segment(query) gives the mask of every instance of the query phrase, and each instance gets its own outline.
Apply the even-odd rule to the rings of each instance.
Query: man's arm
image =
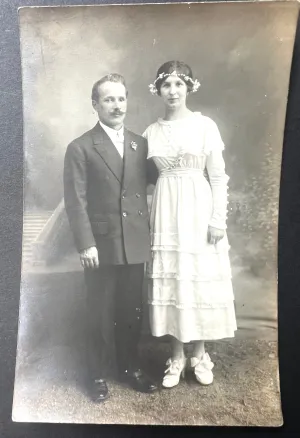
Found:
[[[96,245],[87,211],[87,201],[86,197],[87,179],[87,168],[85,155],[82,149],[77,143],[73,142],[68,147],[65,155],[64,166],[64,198],[66,211],[74,238],[76,247],[81,256],[84,251],[86,252],[89,248],[97,246]]]
[[[147,184],[150,185],[156,185],[156,184],[158,177],[158,171],[156,166],[153,160],[151,159],[147,159]]]
[[[159,175],[158,170],[153,160],[150,158],[151,159],[147,159],[146,164],[147,168],[146,173],[147,171],[147,183],[148,187],[150,185],[155,186]],[[148,141],[144,136],[144,139],[146,144],[147,156],[148,154]]]

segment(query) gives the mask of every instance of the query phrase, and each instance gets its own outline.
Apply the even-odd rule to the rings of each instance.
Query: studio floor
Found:
[[[276,367],[277,360],[276,343],[264,341],[238,340],[233,342],[213,343],[208,344],[208,350],[215,365],[214,370],[215,380],[212,386],[206,387],[199,385],[194,379],[192,373],[188,373],[178,386],[170,390],[162,389],[151,395],[138,393],[113,381],[109,382],[111,397],[100,406],[91,402],[85,388],[82,370],[82,360],[72,349],[61,346],[46,351],[41,348],[33,353],[30,360],[19,375],[14,405],[13,419],[18,421],[33,422],[133,424],[184,425],[225,425],[256,426],[281,426],[280,399]],[[146,368],[151,369],[157,380],[163,371],[164,362],[168,355],[168,349],[165,345],[156,346],[144,344],[141,351]]]
[[[207,350],[215,364],[214,371],[215,379],[213,385],[205,388],[196,382],[191,371],[175,388],[170,390],[162,389],[151,395],[137,393],[130,388],[113,381],[108,382],[111,396],[103,405],[93,404],[86,390],[84,321],[83,314],[84,300],[82,271],[72,273],[57,269],[50,272],[41,267],[23,277],[23,284],[20,313],[19,337],[13,412],[13,421],[28,422],[94,423],[197,425],[229,425],[278,426],[282,424],[277,359],[276,287],[268,281],[255,276],[236,264],[233,268],[238,330],[234,339],[207,343]],[[140,347],[141,358],[145,368],[157,382],[161,381],[166,361],[170,354],[168,341],[155,339],[145,332]]]

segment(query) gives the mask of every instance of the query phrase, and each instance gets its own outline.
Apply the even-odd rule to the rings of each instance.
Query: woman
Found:
[[[168,362],[162,386],[170,388],[178,384],[187,362],[184,351],[184,344],[194,341],[194,349],[191,364],[198,382],[207,386],[213,382],[213,364],[205,348],[204,341],[233,337],[236,326],[230,264],[228,253],[229,247],[226,234],[227,188],[228,178],[226,174],[222,153],[224,146],[216,124],[209,118],[188,109],[186,105],[186,98],[190,92],[196,92],[200,85],[198,81],[193,79],[191,68],[183,62],[169,60],[159,68],[155,82],[149,86],[152,93],[161,97],[165,107],[165,116],[148,127],[143,135],[148,139],[149,151],[148,158],[154,160],[160,174],[153,196],[151,211],[152,260],[148,269],[152,285],[149,292],[150,318],[152,334],[158,337],[170,334],[172,341],[172,355]],[[209,178],[204,177],[206,172]]]

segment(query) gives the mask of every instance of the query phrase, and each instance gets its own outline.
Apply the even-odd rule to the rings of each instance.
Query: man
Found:
[[[94,401],[102,401],[108,398],[109,391],[105,380],[110,363],[111,342],[115,340],[117,363],[119,376],[138,391],[149,393],[157,389],[139,368],[137,349],[141,327],[142,289],[144,274],[144,264],[150,258],[150,245],[149,222],[147,202],[147,182],[156,177],[147,160],[147,143],[145,139],[124,128],[123,124],[127,108],[127,93],[124,78],[116,73],[104,77],[95,83],[92,90],[92,104],[99,117],[99,121],[94,128],[75,140],[68,146],[65,157],[64,174],[64,189],[65,205],[71,229],[84,271],[87,290],[88,330],[88,359],[92,393]]]

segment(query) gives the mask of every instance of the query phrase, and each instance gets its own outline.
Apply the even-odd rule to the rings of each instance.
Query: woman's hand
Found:
[[[211,244],[216,244],[224,237],[225,233],[226,232],[222,229],[220,229],[210,226],[209,225],[207,234],[208,236],[208,242]]]

